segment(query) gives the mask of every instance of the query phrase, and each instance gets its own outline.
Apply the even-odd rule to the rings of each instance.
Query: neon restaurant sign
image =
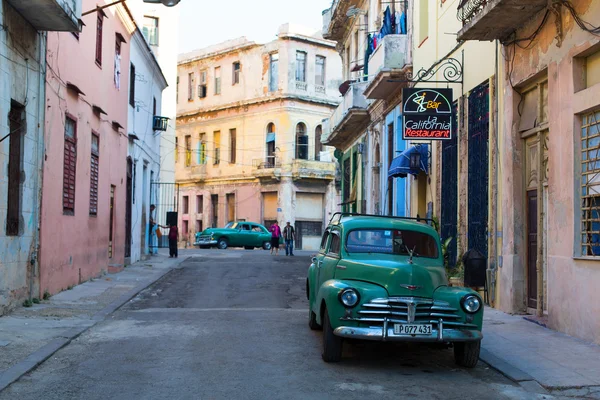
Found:
[[[415,139],[422,140],[448,140],[452,139],[453,125],[452,109],[453,97],[452,89],[428,89],[406,88],[403,91],[403,140]]]

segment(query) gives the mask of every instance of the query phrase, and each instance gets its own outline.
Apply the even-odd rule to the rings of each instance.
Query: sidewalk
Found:
[[[143,290],[158,280],[184,260],[185,256],[173,260],[162,254],[129,266],[119,273],[105,275],[59,293],[47,300],[28,308],[20,307],[7,316],[0,317],[0,391],[34,368],[88,329],[105,318]]]
[[[600,347],[552,330],[526,320],[521,316],[513,316],[491,308],[486,308],[484,314],[484,338],[482,343],[481,360],[528,389],[544,388],[552,393],[567,396],[581,396],[600,400]]]

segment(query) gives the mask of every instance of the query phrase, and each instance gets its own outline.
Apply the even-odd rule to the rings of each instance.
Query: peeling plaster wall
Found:
[[[49,64],[46,88],[45,154],[42,209],[40,267],[41,293],[47,290],[52,294],[108,271],[109,266],[122,267],[124,261],[126,194],[126,164],[128,140],[125,128],[115,132],[111,121],[117,121],[122,127],[127,127],[129,67],[132,24],[127,24],[127,17],[121,7],[112,7],[106,10],[107,16],[104,20],[103,68],[96,66],[94,50],[96,41],[95,28],[95,13],[84,20],[87,24],[78,40],[70,33],[49,33],[47,59]],[[67,113],[77,120],[77,150],[75,206],[74,215],[64,214],[63,207],[64,136],[65,118]],[[99,165],[98,206],[97,216],[90,216],[90,167],[92,130],[98,133],[100,146]],[[128,43],[121,45],[121,90],[116,89],[114,81],[115,32],[121,33]],[[113,257],[109,258],[110,185],[115,185],[113,237]],[[75,83],[86,95],[78,95],[66,88],[65,82]],[[92,104],[100,106],[108,114],[99,116],[92,112]],[[84,0],[84,9],[92,9],[97,4],[91,0]]]
[[[514,70],[511,79],[514,85],[526,84],[530,78],[547,71],[549,96],[548,107],[549,122],[548,203],[547,255],[548,271],[547,282],[549,327],[600,344],[600,296],[596,286],[600,279],[600,265],[598,259],[580,259],[580,186],[581,157],[580,152],[581,114],[600,106],[600,85],[579,91],[577,86],[582,74],[576,57],[586,50],[600,51],[599,39],[579,28],[564,8],[562,12],[563,43],[557,48],[555,16],[551,16],[530,49],[517,49],[514,59]],[[504,217],[504,241],[503,248],[504,264],[500,276],[502,294],[501,308],[508,312],[521,311],[524,305],[526,276],[525,213],[523,171],[524,160],[523,143],[517,129],[520,118],[516,110],[520,100],[518,94],[506,85],[504,119],[513,123],[505,126],[503,147],[505,152],[502,163],[504,169],[502,210]],[[575,8],[584,20],[597,22],[597,17],[600,13],[600,2],[584,1],[573,1]],[[518,37],[526,36],[536,29],[543,15],[543,11],[517,32]]]
[[[8,191],[8,171],[10,136],[0,143],[0,316],[29,296],[32,288],[33,296],[37,296],[38,284],[37,245],[36,235],[39,224],[39,210],[42,154],[43,148],[43,131],[39,124],[43,121],[43,111],[44,95],[43,77],[44,61],[40,59],[40,45],[44,49],[44,36],[40,34],[11,7],[7,2],[0,0],[0,139],[9,133],[8,115],[11,109],[11,99],[25,106],[25,126],[22,138],[21,177],[21,194],[19,230],[19,236],[6,236],[6,226]]]

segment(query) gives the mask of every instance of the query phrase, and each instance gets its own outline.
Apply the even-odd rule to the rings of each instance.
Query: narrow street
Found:
[[[262,250],[247,251],[225,250],[182,251],[180,257],[189,257],[175,269],[105,320],[83,334],[36,369],[0,393],[0,399],[97,399],[101,398],[132,399],[176,398],[181,399],[342,399],[388,398],[427,399],[536,398],[481,362],[472,370],[456,368],[451,351],[415,346],[372,343],[347,345],[342,363],[326,364],[321,359],[321,336],[307,327],[307,304],[304,289],[306,271],[310,261],[310,253],[302,252],[293,258],[281,253],[276,257]]]

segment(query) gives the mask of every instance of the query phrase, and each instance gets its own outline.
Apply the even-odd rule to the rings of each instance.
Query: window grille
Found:
[[[581,158],[582,166],[582,177],[581,182],[582,186],[581,249],[583,256],[600,256],[600,109],[583,116],[582,132],[581,136],[582,146],[582,154]]]

